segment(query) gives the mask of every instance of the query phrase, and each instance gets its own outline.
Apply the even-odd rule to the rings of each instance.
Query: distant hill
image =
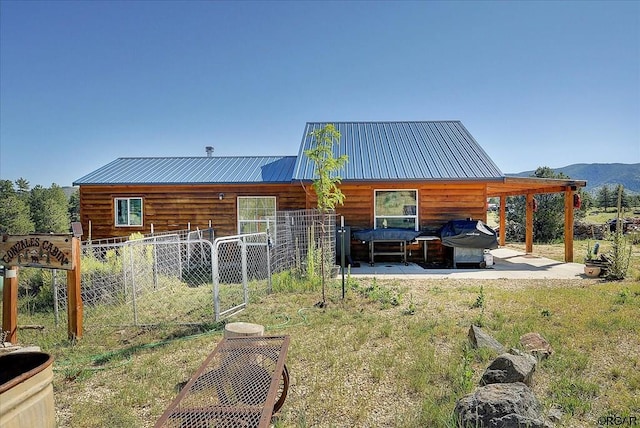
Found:
[[[68,199],[71,195],[79,189],[78,187],[68,186],[63,186],[62,189]]]
[[[632,193],[640,193],[640,163],[630,164],[615,163],[609,164],[594,163],[592,164],[574,164],[559,168],[552,169],[557,173],[561,172],[571,178],[579,180],[587,180],[587,185],[586,190],[593,193],[602,186],[606,185],[612,187],[618,184],[622,184],[627,192]],[[518,173],[507,173],[508,176],[529,177],[533,175],[535,171],[527,171]]]

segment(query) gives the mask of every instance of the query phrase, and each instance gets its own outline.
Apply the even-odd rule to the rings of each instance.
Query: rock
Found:
[[[37,352],[41,352],[41,348],[38,346],[30,346],[26,347],[21,347],[9,353],[22,353]]]
[[[558,423],[561,421],[563,414],[562,409],[558,407],[552,407],[549,411],[547,415],[548,418],[551,422]]]
[[[515,355],[506,353],[500,355],[492,362],[483,375],[480,381],[480,385],[485,385],[499,383],[508,383],[521,382],[530,387],[533,375],[537,363],[530,357]]]
[[[532,332],[523,335],[520,339],[521,344],[525,350],[540,360],[548,358],[553,352],[553,350],[551,346],[546,339],[538,333]]]
[[[496,340],[491,336],[485,332],[479,327],[472,325],[469,331],[468,336],[471,343],[475,348],[488,348],[494,350],[499,354],[503,353],[507,350],[501,343]]]
[[[0,348],[0,355],[10,353],[20,349],[20,346],[14,345],[8,342],[5,342],[5,346],[1,347]]]
[[[496,427],[512,427],[549,428],[549,424],[545,422],[541,407],[531,390],[522,382],[502,384],[492,384],[477,388],[475,392],[466,395],[457,401],[454,411],[459,427]]]
[[[538,359],[532,355],[515,348],[512,348],[509,350],[509,354],[515,355],[519,356],[524,357],[530,361],[532,365],[537,365],[538,361]]]

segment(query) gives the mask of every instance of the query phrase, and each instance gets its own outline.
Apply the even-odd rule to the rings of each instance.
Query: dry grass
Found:
[[[607,282],[596,280],[496,280],[492,281],[438,280],[387,281],[380,277],[359,282],[358,289],[394,290],[401,298],[398,305],[382,304],[375,295],[349,290],[343,302],[336,284],[329,291],[329,306],[323,309],[314,307],[320,292],[285,292],[263,297],[233,319],[266,325],[267,334],[290,334],[291,342],[287,362],[292,378],[289,394],[280,415],[274,422],[277,427],[453,427],[451,412],[456,400],[475,386],[493,355],[467,348],[467,333],[471,323],[479,323],[507,347],[517,347],[522,333],[538,331],[550,341],[556,353],[537,368],[533,390],[546,408],[561,406],[566,414],[560,426],[573,427],[594,426],[601,415],[640,415],[640,285],[637,281]],[[119,329],[98,335],[89,329],[82,340],[73,345],[64,339],[64,325],[56,329],[48,326],[45,332],[20,331],[23,344],[35,344],[56,356],[54,386],[59,427],[151,427],[177,393],[176,385],[187,380],[221,338],[221,332],[171,328],[151,330]],[[21,322],[47,322],[45,318],[31,320],[24,317]],[[483,305],[476,305],[481,294]]]

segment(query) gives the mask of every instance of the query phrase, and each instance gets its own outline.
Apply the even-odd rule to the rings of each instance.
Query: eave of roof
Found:
[[[523,195],[528,193],[533,194],[556,193],[566,191],[567,188],[576,189],[586,187],[587,182],[585,180],[563,179],[528,177],[506,177],[501,181],[487,184],[487,197],[504,196],[514,196]]]
[[[244,183],[290,183],[296,159],[294,156],[256,156],[254,157],[193,157],[119,158],[91,173],[75,181],[73,185],[123,185],[146,184],[221,184]]]

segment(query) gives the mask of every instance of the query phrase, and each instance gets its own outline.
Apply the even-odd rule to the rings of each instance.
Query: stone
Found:
[[[522,351],[516,348],[511,348],[508,352],[513,355],[524,357],[529,360],[532,364],[537,365],[538,361],[538,359],[531,354]]]
[[[553,353],[553,349],[547,340],[541,335],[539,333],[531,332],[524,335],[520,337],[520,342],[522,346],[526,351],[534,356],[540,360],[548,358]]]
[[[242,322],[234,322],[225,325],[224,334],[224,338],[239,337],[262,336],[264,335],[264,326],[257,324]]]
[[[510,383],[521,382],[528,386],[531,385],[536,364],[530,357],[515,355],[506,353],[498,356],[487,368],[480,381],[480,385],[485,385],[499,383]]]
[[[500,354],[506,352],[506,348],[499,342],[490,335],[482,330],[479,326],[471,325],[468,335],[470,341],[474,348],[486,348],[491,349],[495,351]]]
[[[478,388],[473,392],[464,396],[457,401],[454,411],[459,427],[472,427],[476,428],[487,427],[513,427],[548,428],[549,424],[544,419],[541,406],[533,393],[528,386],[520,382],[514,383],[500,383],[483,386]]]
[[[562,420],[563,414],[562,409],[558,407],[552,407],[549,411],[547,415],[548,418],[551,422],[558,423]]]
[[[30,346],[26,347],[21,347],[9,353],[22,353],[37,352],[41,352],[41,348],[38,346]]]

